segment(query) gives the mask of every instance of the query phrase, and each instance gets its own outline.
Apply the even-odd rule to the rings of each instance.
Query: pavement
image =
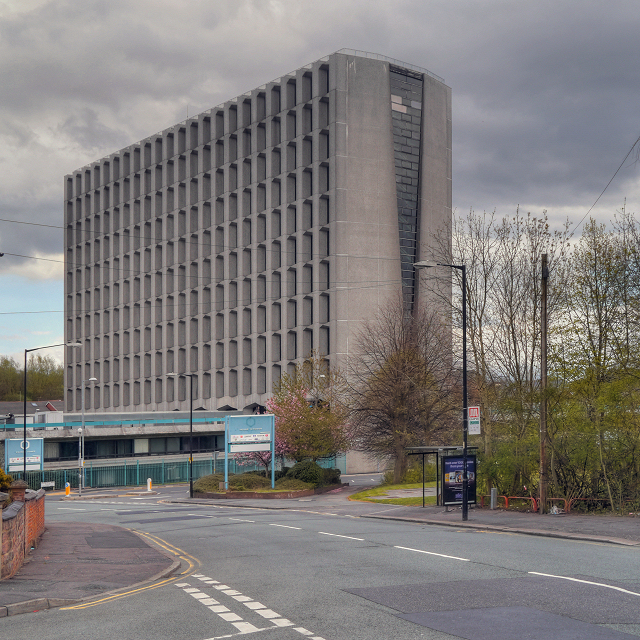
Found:
[[[45,532],[37,548],[31,553],[26,562],[14,577],[0,581],[0,617],[62,606],[69,606],[104,594],[126,589],[144,583],[158,580],[169,575],[179,567],[180,563],[160,550],[149,545],[143,538],[128,530],[114,525],[63,522],[46,524]]]
[[[131,531],[115,525],[66,523],[47,524],[43,539],[15,577],[0,581],[0,617],[71,604],[94,598],[105,593],[115,592],[158,580],[169,575],[178,568],[179,562]],[[459,508],[401,506],[378,503],[351,501],[349,496],[362,488],[346,486],[326,494],[298,500],[248,500],[170,499],[163,502],[224,506],[257,509],[331,510],[335,515],[396,520],[422,524],[454,527],[459,530],[494,531],[640,547],[640,516],[636,514],[627,516],[560,514],[556,515],[470,508],[467,522],[463,522]],[[113,498],[113,494],[94,493],[81,499]]]

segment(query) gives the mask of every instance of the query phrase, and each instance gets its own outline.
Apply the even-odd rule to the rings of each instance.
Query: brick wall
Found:
[[[27,540],[27,551],[32,547],[36,547],[40,538],[44,532],[45,524],[44,515],[45,517],[45,491],[42,489],[34,494],[27,494],[26,498]]]
[[[14,575],[23,564],[25,546],[24,541],[25,529],[27,536],[27,552],[34,546],[36,546],[39,538],[44,532],[44,507],[45,493],[43,489],[34,494],[27,494],[25,502],[15,501],[2,511],[2,549],[0,571],[0,579],[8,578]]]

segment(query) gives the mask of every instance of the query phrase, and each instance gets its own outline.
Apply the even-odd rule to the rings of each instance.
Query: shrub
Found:
[[[326,485],[336,484],[340,483],[340,477],[341,473],[339,469],[332,469],[329,468],[321,470],[323,471],[322,485]]]
[[[404,483],[421,483],[423,479],[423,473],[421,461],[420,462],[416,462],[410,465],[403,480]],[[426,481],[434,481],[436,474],[435,464],[425,464],[424,476]]]
[[[194,483],[194,492],[205,493],[215,493],[219,491],[219,483],[224,481],[224,475],[219,473],[205,476],[198,479]],[[232,474],[228,475],[231,481]]]
[[[380,485],[390,485],[394,484],[394,471],[392,470],[388,470],[383,473],[380,483]]]
[[[303,482],[310,483],[316,486],[321,486],[323,479],[323,470],[316,462],[309,460],[296,463],[287,473],[287,477],[302,480]]]
[[[229,480],[229,490],[243,491],[248,490],[250,491],[259,489],[270,488],[271,484],[270,480],[262,476],[251,472],[235,476]]]
[[[258,472],[248,472],[241,474],[229,474],[229,489],[234,491],[257,490],[257,489],[270,488],[271,484],[270,478],[266,478]],[[215,474],[204,476],[194,482],[194,492],[205,493],[216,493],[220,491],[219,487],[219,483],[224,482],[224,474]]]
[[[0,468],[0,491],[7,492],[10,486],[10,485],[13,480],[12,476],[7,474]]]
[[[283,477],[276,481],[275,485],[276,489],[293,491],[309,489],[313,489],[314,485],[310,483],[304,482],[301,480],[289,477]]]
[[[401,482],[404,484],[412,484],[421,483],[423,478],[422,471],[422,465],[420,461],[412,464],[407,470]],[[380,485],[390,485],[395,484],[394,479],[394,471],[392,469],[384,472],[381,480]],[[436,474],[435,465],[431,464],[425,464],[425,481],[434,481]]]
[[[285,477],[290,469],[290,467],[283,466],[282,469],[278,470],[275,471],[275,480],[277,481],[280,479]]]

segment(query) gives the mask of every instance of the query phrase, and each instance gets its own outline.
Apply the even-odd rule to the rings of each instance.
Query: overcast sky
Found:
[[[185,119],[341,48],[370,51],[424,67],[444,78],[453,91],[453,206],[460,213],[472,208],[510,214],[519,206],[538,215],[545,208],[556,224],[568,217],[577,225],[609,181],[640,134],[640,49],[638,42],[640,7],[637,0],[579,1],[421,0],[0,0],[0,251],[33,257],[23,259],[7,255],[0,259],[0,353],[21,359],[24,349],[63,341],[63,286],[62,273],[63,176],[88,163]],[[635,149],[591,215],[606,223],[627,199],[628,210],[640,212],[638,189],[640,170]],[[48,352],[60,359],[61,349]]]

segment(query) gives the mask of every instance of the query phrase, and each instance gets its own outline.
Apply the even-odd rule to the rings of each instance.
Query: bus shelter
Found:
[[[409,456],[422,456],[422,507],[425,508],[425,456],[434,455],[436,460],[436,504],[441,507],[443,504],[440,468],[442,464],[442,458],[453,456],[462,455],[464,447],[460,446],[439,446],[441,447],[425,446],[407,447],[406,450]],[[478,451],[478,447],[467,447],[467,452],[469,453]]]

